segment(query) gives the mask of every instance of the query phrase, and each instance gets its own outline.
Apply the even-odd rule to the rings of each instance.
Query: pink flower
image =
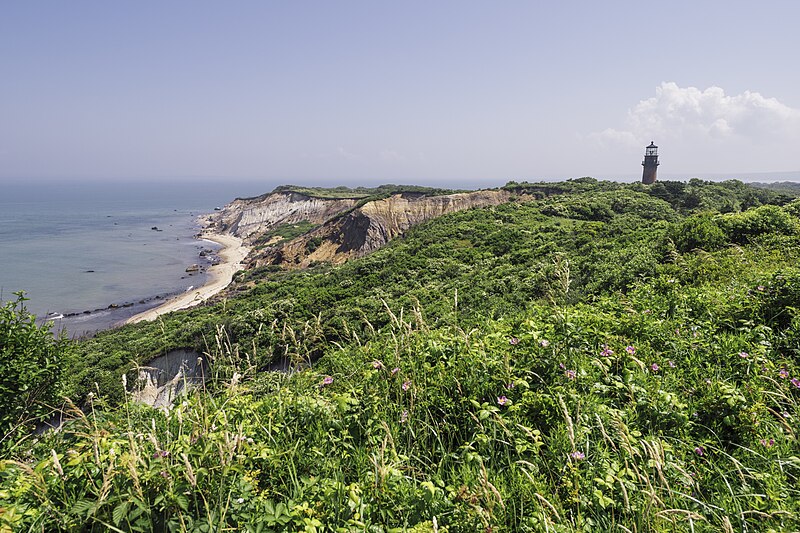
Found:
[[[742,351],[738,354],[740,358],[748,358],[749,356],[750,355],[746,352]]]
[[[695,448],[694,451],[698,456],[702,456],[705,454],[705,450],[703,446],[699,446]]]
[[[410,380],[406,380],[401,386],[402,390],[404,391],[408,391],[408,390],[411,386],[411,382]]]
[[[771,439],[760,439],[760,443],[765,447],[770,447],[774,446],[775,442],[773,438],[769,438]]]
[[[789,374],[788,372],[785,368],[781,368],[781,369],[779,372],[779,376],[784,379],[788,378]]]
[[[603,344],[603,349],[600,354],[600,355],[606,357],[610,356],[614,354],[614,351],[609,348],[607,344]]]
[[[543,347],[545,348],[549,346],[550,344],[551,343],[547,340],[546,339],[542,339],[539,343],[541,347]]]
[[[334,379],[330,376],[326,376],[323,380],[321,384],[322,387],[327,386],[333,383]]]
[[[564,373],[564,375],[569,379],[573,379],[573,381],[576,377],[576,371],[574,370],[566,370]]]
[[[511,390],[514,389],[515,385],[514,383],[507,383],[505,386],[505,387],[507,390]]]
[[[674,361],[670,360],[669,359],[668,364],[670,367],[671,368],[676,368],[677,365],[676,365]]]
[[[585,458],[585,454],[579,451],[575,451],[569,454],[570,458],[577,461],[578,460],[582,460]]]
[[[793,385],[798,388],[800,388],[800,379],[796,377],[795,377],[790,380],[792,384]]]
[[[384,367],[383,363],[382,362],[378,360],[374,360],[372,363],[373,368],[377,370],[383,369]]]
[[[658,364],[657,363],[653,363],[650,368],[651,368],[652,371],[655,372],[659,371],[660,368]]]
[[[626,347],[625,350],[629,355],[633,355],[634,354],[636,350],[634,346],[630,345]]]
[[[519,344],[519,339],[515,337],[510,337],[509,340],[509,344],[513,346]]]
[[[401,371],[400,370],[398,367],[394,367],[391,372],[391,376],[394,376]]]
[[[408,419],[408,414],[409,416],[408,410],[404,410],[401,414],[400,418],[400,422],[403,423],[405,423]]]
[[[497,398],[497,403],[501,406],[505,406],[508,402],[508,400],[506,396],[502,395],[498,397]]]

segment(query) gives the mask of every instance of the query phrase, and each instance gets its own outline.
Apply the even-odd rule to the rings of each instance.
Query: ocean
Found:
[[[216,250],[219,245],[195,238],[199,230],[198,217],[239,197],[253,196],[272,190],[273,185],[262,183],[200,182],[106,182],[0,183],[0,301],[16,300],[15,291],[25,291],[27,309],[41,319],[53,320],[55,330],[65,329],[68,336],[77,337],[114,326],[137,313],[160,304],[164,299],[204,284],[204,273],[186,273],[188,265],[204,263],[208,259],[199,255],[202,250]]]

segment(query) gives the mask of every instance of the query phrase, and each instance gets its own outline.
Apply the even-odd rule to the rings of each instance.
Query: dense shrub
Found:
[[[709,213],[700,213],[686,218],[675,225],[671,233],[671,237],[678,250],[682,252],[688,252],[697,249],[702,249],[708,251],[715,251],[727,243],[727,237],[725,231],[719,226],[717,214]]]
[[[766,205],[739,213],[727,214],[719,219],[719,223],[726,233],[729,240],[740,245],[749,242],[755,237],[769,233],[781,235],[792,234],[796,232],[798,224],[786,210],[774,205]]]
[[[65,338],[55,338],[50,330],[52,324],[36,325],[36,317],[26,311],[23,294],[19,292],[16,301],[7,301],[0,309],[0,451],[4,451],[14,444],[15,439],[25,435],[32,425],[51,414],[58,403],[64,358],[71,345]]]

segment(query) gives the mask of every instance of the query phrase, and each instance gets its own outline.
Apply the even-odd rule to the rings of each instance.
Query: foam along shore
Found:
[[[243,269],[242,262],[250,251],[249,247],[244,246],[241,239],[232,235],[211,233],[202,233],[201,238],[215,242],[223,246],[217,253],[221,260],[219,264],[211,266],[208,270],[208,279],[205,285],[173,298],[161,305],[133,316],[124,322],[127,324],[153,320],[162,315],[170,312],[192,307],[201,303],[218,293],[230,284],[235,273]]]

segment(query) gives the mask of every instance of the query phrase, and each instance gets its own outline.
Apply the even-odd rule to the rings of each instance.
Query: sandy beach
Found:
[[[235,273],[243,269],[242,262],[251,249],[243,245],[242,240],[232,235],[211,233],[203,233],[200,237],[222,245],[222,249],[217,253],[222,262],[208,268],[208,282],[202,286],[175,297],[157,307],[138,314],[126,320],[125,324],[154,320],[159,316],[174,311],[189,308],[199,304],[218,293],[230,284]]]

